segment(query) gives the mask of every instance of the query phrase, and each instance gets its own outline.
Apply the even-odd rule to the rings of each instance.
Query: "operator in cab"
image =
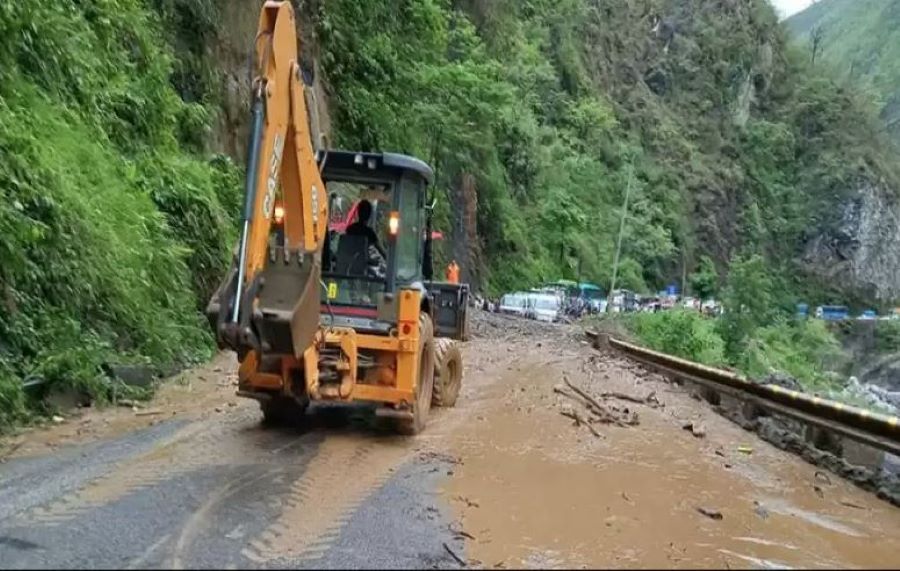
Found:
[[[369,244],[374,247],[382,257],[386,259],[386,253],[379,241],[377,234],[374,229],[369,226],[367,222],[370,220],[373,208],[370,201],[364,199],[359,202],[357,209],[357,220],[347,227],[345,234],[351,236],[365,236]]]
[[[367,223],[372,217],[373,207],[370,201],[363,199],[357,205],[357,220],[346,228],[345,235],[352,236],[364,236],[368,245],[368,251],[364,254],[367,259],[367,275],[371,278],[384,279],[386,274],[386,266],[387,254],[380,242],[376,231]]]

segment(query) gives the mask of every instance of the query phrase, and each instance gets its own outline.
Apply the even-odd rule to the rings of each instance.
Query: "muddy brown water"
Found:
[[[896,567],[900,562],[900,511],[834,476],[816,476],[816,468],[751,436],[653,375],[634,376],[622,367],[600,361],[590,376],[576,365],[586,352],[554,364],[555,350],[533,347],[518,352],[524,358],[473,400],[477,418],[452,435],[450,448],[462,461],[443,493],[454,507],[462,529],[474,538],[467,541],[468,556],[486,567],[764,567]],[[551,392],[564,374],[595,394],[615,390],[643,397],[654,389],[666,406],[659,410],[637,405],[641,423],[634,427],[599,426],[600,439],[559,414],[558,405],[567,400]],[[703,424],[707,435],[700,440],[681,428],[687,420]],[[722,517],[717,520],[700,513],[699,508]],[[752,448],[750,455],[737,451],[744,446]]]

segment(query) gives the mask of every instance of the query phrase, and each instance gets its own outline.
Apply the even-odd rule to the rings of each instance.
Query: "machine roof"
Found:
[[[325,152],[319,151],[317,155],[317,162],[321,162],[325,158],[325,173],[330,169],[345,171],[358,171],[362,173],[372,171],[382,171],[386,169],[392,169],[415,172],[424,178],[429,185],[434,183],[434,173],[430,166],[419,159],[407,155],[392,153],[366,153],[338,150],[329,150]]]

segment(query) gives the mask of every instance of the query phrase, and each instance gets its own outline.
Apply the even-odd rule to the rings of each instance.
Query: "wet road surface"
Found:
[[[316,409],[301,431],[263,430],[256,404],[233,397],[233,361],[228,355],[167,385],[147,409],[95,411],[5,443],[16,448],[0,465],[0,566],[16,568],[197,568],[324,568],[460,568],[459,558],[472,567],[897,567],[900,563],[900,510],[755,438],[661,378],[617,358],[601,355],[581,343],[575,330],[482,316],[478,337],[466,344],[464,389],[456,409],[435,411],[425,434],[413,439],[395,436],[375,425],[368,409]],[[603,404],[626,422],[592,425],[597,435],[560,412],[572,413],[572,399],[556,391],[564,377],[594,396],[613,391],[642,398],[655,392],[658,407],[604,397]],[[703,426],[703,438],[681,428],[687,421]]]

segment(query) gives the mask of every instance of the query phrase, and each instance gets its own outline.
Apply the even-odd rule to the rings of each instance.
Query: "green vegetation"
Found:
[[[892,353],[900,351],[900,321],[894,320],[889,321],[878,321],[875,328],[876,346],[877,353]]]
[[[22,379],[42,379],[45,391],[64,386],[84,391],[103,401],[111,385],[104,373],[106,364],[120,362],[142,362],[164,369],[209,356],[212,343],[197,311],[227,261],[234,233],[224,205],[233,205],[235,169],[227,159],[207,161],[191,152],[198,142],[185,134],[185,125],[204,126],[208,112],[199,102],[185,103],[173,87],[173,60],[159,15],[139,0],[63,0],[56,2],[17,2],[0,5],[0,292],[0,430],[26,419],[31,410],[22,388]]]
[[[757,329],[749,340],[746,350],[738,357],[739,368],[754,378],[763,378],[775,372],[786,373],[799,381],[805,390],[812,392],[836,388],[833,374],[844,366],[844,358],[840,343],[821,320],[804,320],[794,322],[780,321],[775,324]]]
[[[802,12],[788,19],[788,25],[796,35],[798,45],[806,50],[811,62],[814,58],[816,65],[825,67],[830,73],[848,83],[871,94],[881,110],[881,117],[896,142],[900,142],[900,4],[895,0],[820,0]]]
[[[653,164],[629,138],[606,94],[593,88],[584,66],[579,20],[588,15],[585,2],[498,2],[494,8],[475,2],[468,11],[454,10],[445,2],[336,1],[322,6],[317,20],[324,53],[322,60],[332,88],[337,144],[350,148],[399,150],[422,156],[436,167],[441,204],[438,228],[452,228],[451,215],[462,218],[469,207],[477,205],[476,232],[468,228],[454,234],[455,241],[464,243],[463,265],[495,292],[558,277],[574,278],[579,259],[584,276],[607,284],[617,221],[625,187],[628,161],[641,162],[645,177]],[[677,196],[655,193],[646,180],[637,179],[622,271],[623,287],[646,289],[643,267],[663,264],[675,250],[671,229],[677,224]],[[469,177],[475,189],[462,184]],[[450,251],[438,252],[446,261]]]
[[[839,341],[826,327],[823,321],[810,319],[798,320],[793,318],[793,309],[785,295],[783,280],[770,271],[759,255],[733,259],[722,295],[723,315],[718,318],[716,327],[724,342],[726,355],[729,363],[754,378],[762,378],[777,372],[786,373],[797,379],[806,390],[818,390],[828,387],[833,373],[843,367],[844,356]]]
[[[715,322],[684,311],[626,318],[633,333],[652,347],[708,363],[727,363],[756,376],[784,370],[811,387],[825,383],[826,356],[837,352],[834,338],[818,324],[792,321],[793,304],[800,298],[814,306],[834,299],[868,303],[864,284],[821,279],[826,269],[802,264],[805,244],[840,227],[844,208],[863,181],[882,180],[899,189],[896,154],[879,133],[877,113],[867,96],[812,64],[805,48],[793,47],[766,0],[724,4],[710,0],[625,2],[618,0],[486,0],[401,2],[336,0],[320,7],[315,19],[332,100],[336,140],[342,147],[397,150],[420,155],[436,167],[440,212],[438,227],[453,229],[456,259],[495,294],[556,278],[585,279],[608,285],[625,188],[633,185],[620,271],[621,286],[643,292],[688,277],[695,296],[720,296],[727,313]],[[651,32],[657,14],[675,31],[670,39]]]
[[[752,255],[733,259],[721,297],[724,313],[718,318],[707,317],[696,311],[680,309],[655,313],[643,313],[607,316],[602,317],[600,326],[609,331],[621,332],[622,326],[642,344],[656,350],[712,366],[730,366],[755,379],[761,380],[775,373],[785,373],[796,379],[808,392],[837,389],[837,373],[845,368],[847,358],[838,339],[821,320],[793,318],[789,307],[779,302],[779,280],[768,270],[761,256]]]
[[[341,147],[406,151],[419,155],[436,166],[440,228],[452,229],[453,240],[437,253],[440,262],[452,255],[493,294],[560,277],[609,284],[614,246],[630,165],[634,167],[633,193],[624,242],[621,286],[639,291],[654,290],[687,274],[697,274],[704,293],[713,291],[737,252],[760,255],[772,270],[792,277],[783,287],[813,304],[836,298],[864,299],[862,284],[821,280],[817,269],[799,263],[806,242],[840,225],[841,207],[862,179],[885,180],[899,188],[895,154],[879,145],[876,112],[858,92],[835,82],[810,65],[804,49],[792,49],[767,0],[722,4],[711,0],[624,2],[619,0],[369,1],[338,0],[320,4],[314,18],[330,90],[336,141]],[[676,30],[671,42],[651,32],[654,14],[664,17]]]
[[[718,277],[713,260],[708,256],[701,256],[697,269],[690,277],[690,282],[692,291],[699,299],[704,300],[712,299],[716,295],[718,288]]]
[[[678,309],[655,313],[637,313],[630,320],[629,327],[642,343],[649,348],[711,366],[728,364],[725,357],[725,343],[716,330],[715,321],[705,317],[696,311]]]
[[[761,256],[755,255],[748,258],[738,258],[731,265],[726,286],[723,292],[722,302],[724,313],[719,322],[719,331],[725,342],[727,352],[732,359],[740,358],[746,350],[752,336],[757,330],[776,319],[777,315],[774,297],[774,282]]]
[[[846,358],[839,342],[822,321],[779,319],[773,324],[756,328],[744,339],[744,346],[740,353],[729,352],[722,334],[723,319],[704,316],[697,311],[678,309],[655,313],[619,314],[597,318],[595,322],[604,330],[620,335],[625,332],[635,337],[637,342],[652,349],[711,366],[724,366],[736,369],[753,379],[762,380],[773,374],[780,373],[789,375],[798,381],[806,391],[819,392],[839,388],[840,371],[846,366]]]

